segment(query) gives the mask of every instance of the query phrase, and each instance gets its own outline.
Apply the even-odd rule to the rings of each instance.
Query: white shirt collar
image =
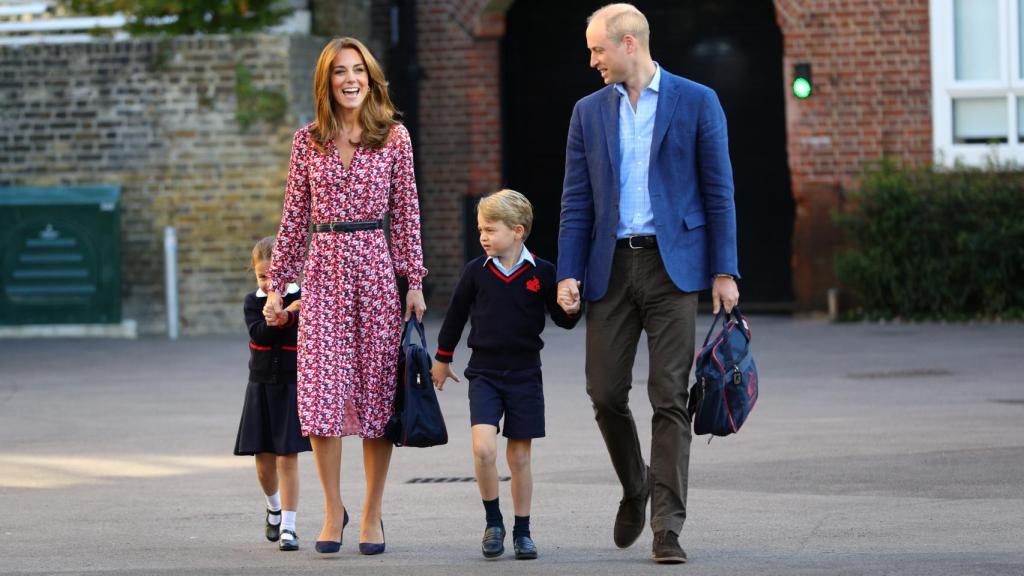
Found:
[[[289,283],[286,288],[286,294],[292,294],[298,292],[300,288],[298,284],[293,283]],[[261,289],[256,290],[256,297],[266,297],[268,294]]]
[[[520,256],[516,263],[511,267],[514,269],[520,266],[523,262],[527,262],[536,267],[536,263],[533,256],[524,244],[521,251]],[[487,257],[483,264],[484,268],[490,261],[494,260],[496,264],[501,265],[500,258],[492,257]]]

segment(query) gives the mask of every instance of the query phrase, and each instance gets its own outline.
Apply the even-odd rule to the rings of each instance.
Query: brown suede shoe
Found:
[[[687,556],[685,552],[679,544],[677,534],[667,530],[656,533],[654,539],[652,557],[654,561],[660,564],[678,564],[687,562]]]
[[[643,483],[643,490],[640,495],[629,498],[625,498],[620,501],[614,525],[613,538],[616,545],[620,548],[626,548],[632,545],[642,533],[645,525],[647,504],[650,496],[650,477],[649,466],[645,470],[645,479]]]

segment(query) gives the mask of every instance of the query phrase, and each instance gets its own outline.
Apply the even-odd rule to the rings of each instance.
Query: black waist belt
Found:
[[[356,221],[340,222],[342,221],[314,224],[314,231],[319,233],[324,232],[343,233],[381,229],[383,228],[383,219]]]
[[[633,236],[616,240],[616,248],[647,249],[657,249],[657,241],[656,236],[652,235],[646,236]]]

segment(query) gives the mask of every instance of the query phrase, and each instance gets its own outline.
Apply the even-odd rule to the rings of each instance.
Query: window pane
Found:
[[[999,34],[998,20],[999,8],[998,0],[954,0],[955,62],[955,76],[957,80],[998,80],[1000,63]]]
[[[965,144],[980,143],[1006,143],[1008,139],[1008,114],[1006,98],[980,98],[976,99],[953,99],[953,134],[955,143]]]
[[[1024,142],[1024,98],[1018,97],[1017,100],[1018,113],[1017,117],[1018,121],[1018,142]]]

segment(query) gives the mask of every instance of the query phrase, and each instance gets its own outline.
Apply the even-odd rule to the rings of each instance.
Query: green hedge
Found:
[[[855,318],[951,319],[1024,317],[1024,170],[994,165],[985,170],[960,167],[950,170],[927,167],[908,169],[883,161],[864,173],[861,190],[852,195],[852,208],[836,216],[836,221],[845,232],[849,247],[835,257],[835,271],[845,290],[853,296],[853,307],[844,315]]]

